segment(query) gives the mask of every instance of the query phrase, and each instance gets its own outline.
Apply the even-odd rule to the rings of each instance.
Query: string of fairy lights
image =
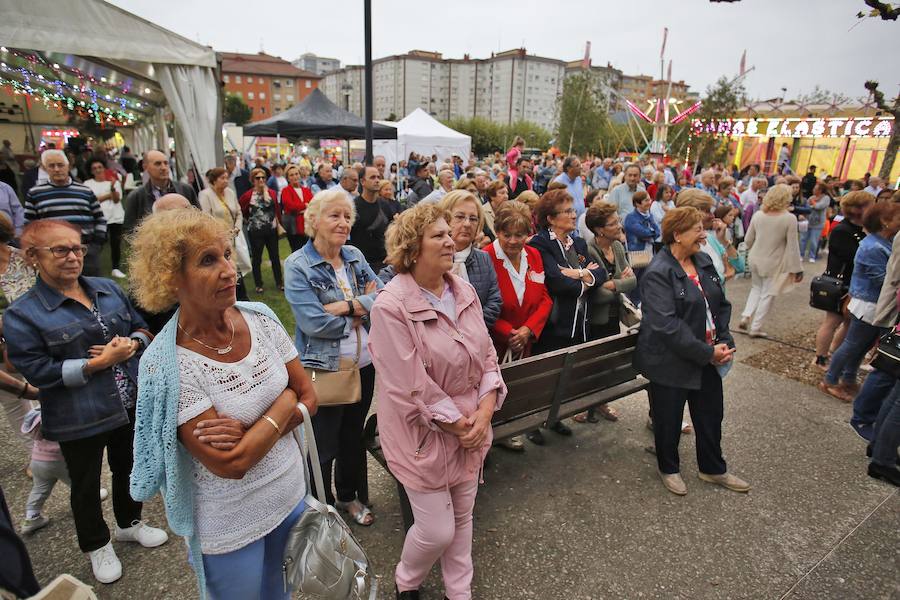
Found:
[[[10,95],[21,96],[41,102],[46,108],[77,114],[84,118],[92,119],[100,125],[131,125],[144,115],[144,111],[152,106],[138,95],[151,93],[150,88],[138,88],[136,95],[132,90],[132,83],[128,80],[116,82],[108,81],[106,77],[98,78],[76,67],[49,61],[39,54],[0,46],[0,88],[4,88]]]

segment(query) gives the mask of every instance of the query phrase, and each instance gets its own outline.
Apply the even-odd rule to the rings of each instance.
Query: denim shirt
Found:
[[[627,249],[630,251],[641,251],[648,248],[652,243],[660,234],[660,228],[650,213],[645,215],[635,209],[625,217],[624,224],[624,228],[626,235]]]
[[[870,233],[860,243],[854,259],[854,265],[849,292],[851,297],[873,303],[877,302],[886,273],[887,263],[891,253],[892,242],[878,234]]]
[[[292,309],[296,321],[295,342],[302,364],[306,367],[336,371],[339,365],[341,340],[349,336],[353,318],[348,316],[334,316],[324,310],[324,305],[338,301],[344,301],[344,295],[338,284],[334,268],[317,252],[311,239],[299,250],[291,254],[285,262],[285,296]],[[354,295],[367,312],[371,310],[377,293],[362,295],[368,281],[375,281],[379,290],[383,284],[369,266],[360,250],[353,246],[346,245],[341,248],[341,257],[345,265],[351,267],[354,275],[351,279]],[[370,325],[366,316],[362,321],[367,330]]]
[[[7,340],[9,359],[30,383],[39,388],[42,407],[42,433],[47,440],[68,441],[86,438],[127,425],[129,418],[116,384],[114,371],[111,367],[86,376],[83,370],[91,346],[106,344],[99,324],[90,309],[58,292],[38,278],[35,286],[14,302],[4,314],[4,334]],[[144,320],[131,304],[123,291],[111,279],[82,277],[78,280],[86,294],[98,308],[111,336],[123,336],[141,340],[145,347],[151,342]],[[137,355],[120,366],[136,386],[139,360]]]

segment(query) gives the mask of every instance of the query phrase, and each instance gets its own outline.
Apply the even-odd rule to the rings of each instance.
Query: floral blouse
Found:
[[[30,289],[36,283],[36,272],[25,260],[22,251],[16,248],[10,248],[10,254],[9,263],[6,272],[0,275],[0,287],[8,303],[12,303]]]
[[[252,195],[249,207],[248,229],[252,231],[264,231],[268,229],[273,229],[276,217],[275,204],[266,190],[262,195],[254,191]]]

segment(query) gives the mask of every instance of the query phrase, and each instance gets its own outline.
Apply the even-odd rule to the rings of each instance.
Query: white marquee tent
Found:
[[[193,162],[201,173],[221,163],[222,141],[221,113],[216,54],[211,48],[198,44],[101,0],[82,0],[76,4],[61,3],[57,0],[0,0],[0,41],[6,46],[41,52],[66,54],[70,60],[89,63],[128,78],[151,82],[158,86],[175,120],[176,146],[180,166]],[[150,149],[164,138],[162,111],[160,106],[154,118],[136,129],[136,150]]]
[[[471,137],[456,131],[444,125],[419,108],[418,108],[397,123],[397,140],[375,140],[373,147],[373,155],[384,155],[388,164],[407,159],[411,152],[429,156],[436,154],[439,162],[449,158],[455,153],[466,159],[469,155],[471,148]]]

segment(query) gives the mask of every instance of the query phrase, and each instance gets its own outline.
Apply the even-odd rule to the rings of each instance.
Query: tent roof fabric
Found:
[[[420,136],[441,139],[449,141],[458,142],[472,139],[467,135],[456,131],[440,122],[431,116],[421,108],[417,108],[397,123],[397,128],[401,135],[410,134]]]
[[[195,65],[216,68],[216,56],[214,50],[185,38],[101,0],[82,0],[75,6],[53,0],[0,0],[0,38],[5,46],[143,62],[182,65]]]
[[[312,138],[361,139],[365,137],[365,121],[356,115],[340,108],[332,102],[318,89],[314,89],[312,93],[300,103],[285,111],[262,121],[244,126],[244,135],[259,136],[269,136],[280,135],[285,137]],[[398,129],[384,125],[373,124],[373,139],[396,139]]]
[[[313,79],[321,79],[322,77],[313,73],[298,68],[286,60],[263,53],[253,54],[248,54],[229,52],[219,52],[222,59],[222,73],[247,73],[251,75],[260,75],[281,76],[295,78],[299,77]]]

